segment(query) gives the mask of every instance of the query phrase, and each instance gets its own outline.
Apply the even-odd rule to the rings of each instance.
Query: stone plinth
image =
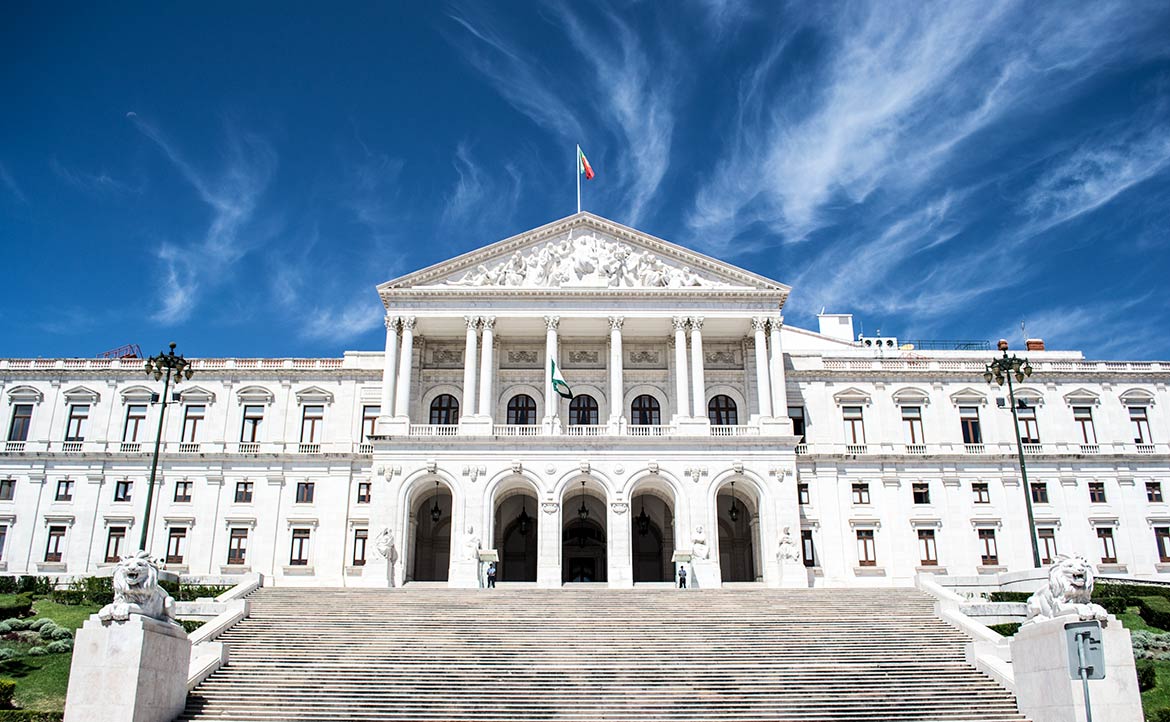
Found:
[[[181,626],[133,614],[128,621],[103,624],[96,615],[92,615],[77,632],[66,701],[65,718],[66,722],[169,722],[182,713],[185,705],[191,653],[190,641]]]
[[[1022,626],[1011,642],[1011,652],[1017,699],[1020,711],[1034,722],[1082,722],[1086,720],[1082,682],[1069,676],[1069,650],[1064,626],[1080,621],[1071,615]],[[1105,659],[1105,679],[1088,681],[1094,722],[1142,722],[1143,716],[1129,631],[1112,614],[1107,625],[1101,630]]]
[[[715,561],[708,559],[692,559],[691,566],[691,577],[688,584],[694,588],[711,589],[719,589],[722,585],[722,579],[720,567]]]

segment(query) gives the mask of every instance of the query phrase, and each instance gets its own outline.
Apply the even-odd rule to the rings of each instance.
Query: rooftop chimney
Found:
[[[1031,338],[1033,339],[1027,339],[1025,343],[1028,351],[1045,351],[1045,343],[1043,339]]]
[[[819,324],[819,332],[825,336],[850,343],[854,342],[852,314],[826,314],[822,313],[817,316]]]

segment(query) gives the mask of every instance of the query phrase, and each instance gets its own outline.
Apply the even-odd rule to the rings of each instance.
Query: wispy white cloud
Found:
[[[257,208],[276,168],[277,156],[272,147],[259,135],[242,132],[229,125],[227,129],[224,164],[218,172],[206,172],[196,168],[158,128],[142,119],[135,113],[127,113],[128,117],[140,131],[156,145],[211,211],[211,220],[201,239],[193,244],[186,239],[170,238],[163,241],[157,253],[164,270],[164,283],[160,288],[160,307],[154,316],[159,322],[172,323],[183,320],[196,304],[201,286],[220,280],[226,271],[272,231],[256,219]]]
[[[342,342],[351,340],[376,328],[382,321],[384,314],[380,306],[372,297],[372,290],[340,306],[328,308],[315,308],[307,314],[303,334],[306,338],[334,342]]]
[[[495,173],[490,173],[480,164],[476,162],[472,150],[465,141],[456,147],[454,166],[457,176],[453,189],[447,196],[441,215],[441,225],[450,230],[458,229],[473,220],[478,227],[490,226],[500,222],[504,222],[512,216],[520,197],[521,187],[521,174],[513,163],[507,163]]]
[[[1149,332],[1150,326],[1149,315],[1142,310],[1148,307],[1153,294],[1148,292],[1106,304],[1071,304],[1053,306],[1026,315],[1022,320],[1025,326],[1023,331],[1018,324],[999,329],[999,337],[1009,339],[1014,347],[1022,347],[1025,335],[1030,338],[1043,338],[1047,348],[1051,350],[1092,348],[1095,358],[1134,358],[1135,347],[1134,340]]]
[[[28,204],[28,200],[21,188],[3,163],[0,163],[0,182],[19,203],[24,204]]]
[[[56,176],[73,187],[88,193],[138,193],[142,191],[141,186],[134,186],[113,177],[104,170],[97,173],[92,173],[76,168],[70,168],[61,163],[57,158],[53,156],[50,160],[50,167]]]

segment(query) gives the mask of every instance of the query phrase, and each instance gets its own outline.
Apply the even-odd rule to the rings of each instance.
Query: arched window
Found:
[[[720,394],[713,397],[708,404],[708,414],[711,425],[737,425],[737,407],[735,401],[728,396]]]
[[[597,425],[599,421],[599,405],[592,396],[585,394],[574,396],[569,407],[569,423],[572,425]]]
[[[459,402],[455,397],[449,394],[441,394],[433,399],[430,405],[430,424],[435,425],[444,425],[457,424],[459,420]]]
[[[507,424],[512,425],[534,425],[537,423],[536,418],[536,404],[532,397],[526,394],[518,394],[510,399],[507,408]]]
[[[637,425],[661,425],[660,407],[659,403],[655,397],[647,394],[643,394],[635,398],[631,405],[631,423]]]

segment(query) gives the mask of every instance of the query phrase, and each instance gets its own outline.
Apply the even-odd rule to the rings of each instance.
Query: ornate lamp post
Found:
[[[144,372],[157,381],[165,377],[163,391],[160,401],[160,410],[147,493],[145,511],[139,548],[148,552],[148,535],[162,434],[167,404],[167,396],[173,373],[176,386],[184,377],[189,380],[193,374],[191,364],[181,355],[176,355],[174,351],[177,344],[171,342],[169,353],[161,353],[146,359]]]
[[[1018,416],[1012,381],[1013,376],[1017,382],[1023,383],[1024,379],[1031,376],[1033,370],[1028,360],[1008,355],[1008,341],[1001,339],[998,343],[998,349],[1003,352],[1002,357],[994,359],[985,366],[984,380],[990,384],[993,380],[1001,387],[1007,381],[1009,397],[1008,401],[1011,408],[1025,501],[1034,566],[1039,569],[1042,565],[1035,525],[1030,486],[1027,479],[1025,457],[1018,422]]]

